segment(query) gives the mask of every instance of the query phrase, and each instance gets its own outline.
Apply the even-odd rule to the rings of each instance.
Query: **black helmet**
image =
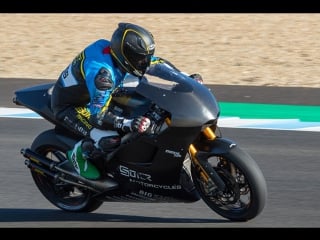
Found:
[[[110,45],[113,58],[119,66],[121,68],[127,72],[136,76],[139,77],[143,76],[150,64],[151,57],[154,53],[155,49],[155,45],[153,37],[151,33],[145,29],[139,26],[133,24],[127,23],[119,23],[118,27],[115,31],[112,36]]]

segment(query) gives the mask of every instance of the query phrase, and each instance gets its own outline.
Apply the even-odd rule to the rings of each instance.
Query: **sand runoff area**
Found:
[[[320,14],[220,14],[216,13],[212,14],[30,14],[13,14],[0,14],[0,78],[23,78],[56,79],[63,68],[85,47],[93,41],[102,38],[109,39],[117,26],[118,22],[132,22],[143,26],[153,33],[156,43],[156,55],[168,59],[183,71],[190,73],[198,72],[202,74],[206,83],[214,84],[237,85],[310,87],[315,88],[320,88]]]

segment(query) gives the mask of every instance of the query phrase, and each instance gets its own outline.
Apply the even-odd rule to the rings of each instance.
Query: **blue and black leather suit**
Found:
[[[52,108],[56,117],[59,121],[63,122],[65,126],[78,135],[85,137],[90,137],[90,131],[94,128],[109,130],[114,130],[114,125],[113,121],[116,116],[110,115],[110,122],[104,122],[103,127],[99,118],[102,111],[105,111],[111,98],[111,95],[115,89],[122,86],[125,77],[127,73],[122,72],[115,64],[110,53],[110,41],[104,39],[100,39],[93,43],[83,50],[61,74],[53,89],[52,96]],[[161,58],[153,56],[150,66],[146,73],[152,74],[152,68],[159,64],[166,64],[174,69],[172,64]],[[109,140],[105,147],[107,148],[112,147]]]

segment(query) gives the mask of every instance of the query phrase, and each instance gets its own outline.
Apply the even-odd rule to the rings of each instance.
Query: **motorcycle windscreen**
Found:
[[[190,127],[201,126],[210,121],[216,120],[219,115],[220,110],[215,97],[212,91],[204,85],[203,85],[186,75],[172,68],[170,68],[163,64],[159,64],[152,72],[152,78],[142,78],[136,90],[140,94],[156,103],[160,107],[171,113],[171,126],[182,127]]]

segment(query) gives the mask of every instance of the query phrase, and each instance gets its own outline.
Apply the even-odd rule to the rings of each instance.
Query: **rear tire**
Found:
[[[65,211],[72,212],[92,212],[99,208],[103,203],[103,202],[92,197],[95,192],[75,186],[53,178],[52,177],[35,170],[31,169],[31,175],[36,185],[45,198],[57,207]],[[37,153],[50,159],[56,163],[61,163],[68,160],[66,158],[66,153],[71,147],[64,144],[57,139],[54,130],[49,130],[39,135],[34,141],[30,149]],[[49,169],[45,166],[41,166],[43,167]]]

